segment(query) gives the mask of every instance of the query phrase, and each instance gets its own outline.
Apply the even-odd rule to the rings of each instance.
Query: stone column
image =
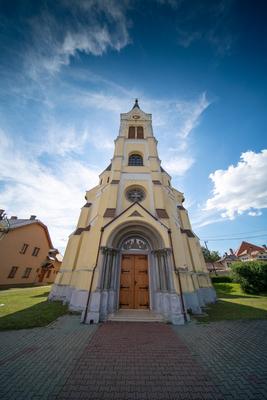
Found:
[[[155,252],[157,257],[158,271],[159,284],[158,286],[160,291],[168,290],[167,289],[166,268],[165,266],[164,255],[164,250],[158,250],[156,251]]]
[[[116,289],[117,275],[116,266],[118,258],[118,250],[114,249],[112,249],[112,260],[110,268],[110,288],[114,290]]]

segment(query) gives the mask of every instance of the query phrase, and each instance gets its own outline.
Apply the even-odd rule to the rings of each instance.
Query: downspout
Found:
[[[168,229],[168,231],[170,242],[172,252],[172,256],[175,273],[177,274],[178,278],[179,288],[181,297],[182,311],[184,317],[184,321],[187,322],[187,317],[185,307],[185,303],[184,303],[182,287],[180,273],[176,266],[175,259],[174,255],[172,238],[171,233],[171,229]]]
[[[89,306],[90,299],[91,297],[92,286],[94,278],[95,271],[98,263],[98,260],[100,252],[100,248],[103,234],[104,230],[103,226],[101,229],[101,233],[98,246],[97,256],[95,265],[93,269],[92,276],[90,283],[90,285],[87,300],[86,306],[82,323],[85,324],[88,310]]]

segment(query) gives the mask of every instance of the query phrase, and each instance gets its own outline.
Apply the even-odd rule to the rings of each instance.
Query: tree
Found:
[[[267,262],[263,261],[255,260],[256,261],[236,262],[231,264],[232,273],[233,277],[236,282],[240,283],[242,290],[248,293],[255,293],[257,294],[267,292]]]
[[[217,251],[211,251],[204,247],[202,247],[203,257],[204,255],[205,262],[208,262],[212,263],[217,261],[221,258],[219,252]]]

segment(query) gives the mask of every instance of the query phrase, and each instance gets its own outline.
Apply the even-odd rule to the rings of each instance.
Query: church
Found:
[[[113,158],[105,170],[99,175],[99,185],[86,192],[86,202],[82,208],[76,229],[70,236],[61,268],[57,276],[49,296],[50,300],[61,300],[69,304],[69,310],[81,312],[82,323],[95,323],[108,320],[120,313],[130,313],[134,310],[136,316],[157,316],[163,321],[178,325],[188,321],[191,313],[201,313],[201,307],[216,301],[216,295],[211,282],[202,253],[198,237],[193,232],[187,211],[183,205],[184,195],[171,185],[171,176],[162,168],[157,149],[157,141],[153,133],[152,116],[142,111],[137,99],[132,109],[127,113],[121,114],[119,133],[116,139]]]

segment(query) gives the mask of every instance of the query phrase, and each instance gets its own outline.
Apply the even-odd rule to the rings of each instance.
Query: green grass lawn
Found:
[[[209,306],[205,309],[207,316],[197,317],[198,322],[209,322],[223,320],[255,319],[263,319],[267,318],[267,295],[261,295],[247,294],[242,291],[239,284],[235,283],[214,283],[218,298],[217,303]]]
[[[47,297],[50,291],[51,286],[43,286],[41,287],[19,288],[14,288],[0,291],[0,330],[30,328],[44,326],[48,324],[67,312],[67,307],[60,302],[48,302]]]

